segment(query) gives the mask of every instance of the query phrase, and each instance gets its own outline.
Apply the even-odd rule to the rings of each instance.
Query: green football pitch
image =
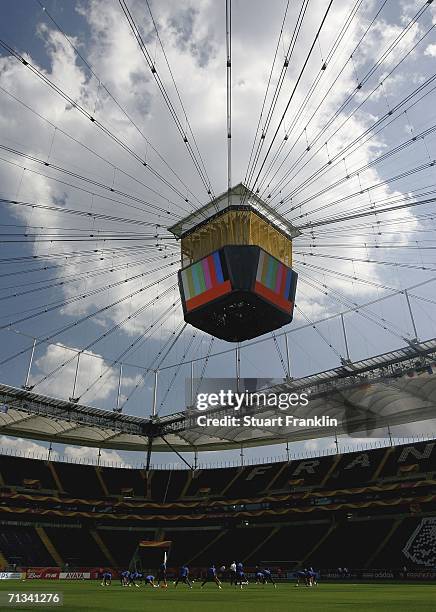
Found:
[[[381,611],[404,612],[434,612],[436,608],[436,584],[319,584],[316,588],[296,587],[290,584],[280,584],[275,590],[271,584],[266,586],[251,584],[240,590],[223,583],[222,591],[209,583],[202,590],[197,582],[191,590],[180,584],[176,590],[171,583],[167,589],[154,589],[150,587],[121,587],[115,582],[109,587],[101,587],[99,583],[94,581],[73,582],[45,581],[34,580],[25,582],[13,581],[0,581],[3,609],[8,610],[4,595],[12,592],[45,593],[59,592],[63,594],[63,607],[50,607],[37,605],[15,606],[10,610],[36,609],[69,612],[97,611],[102,612],[146,611],[157,612],[254,612],[260,611],[271,612],[307,612],[377,612]]]

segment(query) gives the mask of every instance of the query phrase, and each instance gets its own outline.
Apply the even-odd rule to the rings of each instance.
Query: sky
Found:
[[[181,328],[183,316],[175,279],[181,253],[167,227],[209,199],[208,188],[216,196],[227,189],[226,68],[225,2],[202,0],[161,1],[125,0],[155,71],[153,75],[118,0],[3,2],[0,9],[0,83],[0,381],[19,387],[25,382],[33,338],[37,340],[29,381],[37,392],[63,398],[80,397],[80,402],[112,410],[117,400],[120,361],[123,365],[120,403],[127,414],[150,415],[154,381],[146,369],[185,362],[181,367],[167,368],[159,377],[158,408],[162,415],[183,409],[185,379],[191,374],[189,360],[233,347],[187,327],[167,356],[165,349]],[[344,311],[350,357],[354,361],[403,346],[416,335],[403,291],[407,287],[418,338],[436,338],[435,314],[434,202],[382,213],[377,209],[432,197],[435,182],[436,8],[422,1],[334,1],[323,23],[327,0],[232,1],[232,184],[245,181],[303,232],[293,245],[294,267],[299,273],[295,316],[288,332],[292,376],[298,377],[336,367],[347,354],[339,314]],[[278,333],[278,351],[270,335],[241,350],[241,376],[283,376],[284,338]],[[235,356],[230,352],[209,359],[204,375],[211,377],[235,376]],[[306,225],[373,209],[373,215],[310,228]],[[333,440],[300,442],[298,450],[317,451],[333,445]],[[0,445],[32,450],[35,443],[2,438]],[[95,455],[96,449],[60,449],[69,456]],[[247,172],[253,144],[261,150],[253,172]],[[247,450],[248,455],[275,455],[276,448]],[[127,454],[105,451],[108,457],[126,459]],[[167,95],[177,117],[175,122],[164,99]],[[411,434],[429,429],[427,425],[410,427]],[[182,135],[186,134],[195,159],[190,156]],[[194,366],[195,376],[202,374],[202,361]],[[217,453],[206,453],[206,461],[217,457]],[[279,95],[273,94],[283,74]],[[367,301],[376,303],[352,312]],[[77,371],[77,350],[82,352]]]

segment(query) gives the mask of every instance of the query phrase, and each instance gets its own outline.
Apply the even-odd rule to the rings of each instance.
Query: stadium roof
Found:
[[[263,426],[255,427],[200,427],[197,422],[199,412],[188,409],[152,420],[143,417],[131,416],[49,397],[6,385],[0,385],[0,433],[13,436],[93,447],[140,451],[146,451],[151,437],[154,451],[168,451],[169,445],[178,451],[215,450],[274,444],[323,437],[343,433],[367,436],[376,428],[399,425],[434,418],[436,414],[436,339],[413,343],[401,349],[354,363],[344,363],[341,367],[296,380],[288,379],[270,389],[278,393],[303,392],[310,394],[309,406],[291,409],[294,417],[303,418],[325,415],[339,419],[336,429],[313,426],[302,426],[291,428]],[[259,418],[267,418],[278,414],[268,406],[243,409],[239,415],[254,415]],[[235,414],[232,407],[219,407],[207,412],[207,416],[219,418]]]

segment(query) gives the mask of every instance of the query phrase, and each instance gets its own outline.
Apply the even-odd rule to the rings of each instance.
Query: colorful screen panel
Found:
[[[181,276],[185,300],[186,309],[188,312],[210,301],[228,293],[232,290],[226,267],[223,262],[219,251],[216,251],[207,257],[181,271]]]
[[[268,300],[287,312],[292,312],[294,296],[290,294],[295,291],[295,273],[290,269],[273,257],[261,250],[260,253],[256,277],[255,288],[255,292]]]

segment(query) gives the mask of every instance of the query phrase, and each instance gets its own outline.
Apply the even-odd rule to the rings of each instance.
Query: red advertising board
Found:
[[[43,579],[48,580],[59,579],[60,569],[56,567],[51,567],[49,568],[45,567],[39,568],[28,568],[26,571],[26,579]]]

